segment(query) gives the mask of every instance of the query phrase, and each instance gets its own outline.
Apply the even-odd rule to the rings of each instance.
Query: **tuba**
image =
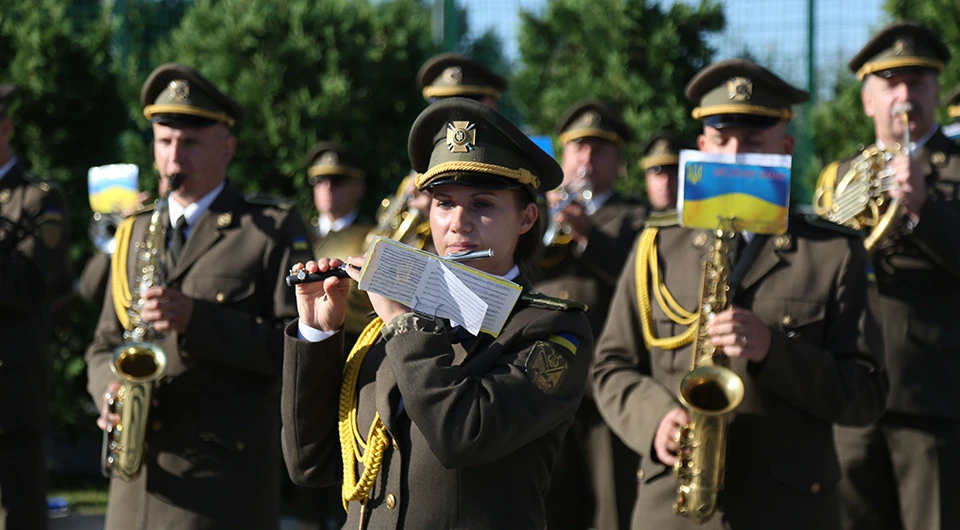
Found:
[[[542,240],[543,246],[548,247],[556,242],[564,227],[557,224],[554,219],[557,214],[574,202],[580,202],[584,204],[584,210],[587,215],[591,215],[597,210],[592,201],[593,194],[591,182],[587,178],[587,171],[586,167],[580,167],[577,172],[577,179],[569,186],[562,186],[556,190],[561,195],[558,203],[548,209],[547,218],[547,225]]]
[[[691,353],[691,369],[681,380],[678,395],[680,400],[689,412],[691,422],[680,428],[678,443],[678,459],[674,466],[678,479],[677,499],[674,506],[676,513],[690,518],[698,525],[710,518],[716,509],[718,493],[724,485],[727,427],[730,413],[740,404],[744,395],[744,382],[729,366],[729,358],[714,346],[708,335],[708,325],[713,316],[728,307],[728,246],[735,233],[732,224],[728,225],[718,229],[708,257],[703,266],[702,279],[697,327]]]
[[[110,367],[122,384],[116,396],[108,400],[108,406],[120,414],[120,421],[116,426],[108,428],[104,434],[102,461],[102,472],[107,477],[114,477],[129,481],[138,476],[143,456],[145,438],[154,382],[165,373],[167,360],[165,352],[154,343],[162,339],[162,334],[156,331],[151,323],[143,321],[140,316],[144,300],[138,295],[151,286],[164,284],[166,274],[163,257],[167,246],[163,224],[169,198],[169,194],[158,200],[143,241],[135,242],[137,280],[137,291],[127,313],[131,324],[124,334],[125,342],[114,350]],[[179,186],[182,177],[174,174],[170,181],[170,192]],[[115,267],[125,267],[126,263],[117,263]]]
[[[888,193],[894,186],[894,174],[886,165],[893,155],[873,145],[863,150],[853,161],[850,169],[837,181],[835,175],[824,175],[818,182],[813,201],[815,213],[833,222],[869,232],[864,241],[864,245],[868,252],[872,252],[879,241],[888,235],[901,215],[900,200],[889,197]],[[909,126],[909,116],[912,106],[909,101],[895,106],[892,110],[894,115],[899,115],[904,127],[902,143],[894,148],[899,152],[909,156],[910,137]]]

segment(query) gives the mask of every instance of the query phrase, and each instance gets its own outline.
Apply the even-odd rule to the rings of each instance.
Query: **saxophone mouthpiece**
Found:
[[[169,192],[172,192],[178,189],[182,183],[184,179],[184,175],[180,173],[175,173],[167,177],[169,188]]]
[[[891,110],[891,115],[896,116],[906,113],[909,113],[913,111],[913,106],[911,102],[907,101],[905,102],[901,102],[894,105]]]

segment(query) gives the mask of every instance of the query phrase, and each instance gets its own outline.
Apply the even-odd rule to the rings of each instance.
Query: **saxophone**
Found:
[[[144,302],[140,294],[150,287],[163,284],[167,275],[163,258],[166,247],[165,231],[163,224],[170,194],[158,200],[143,241],[135,242],[137,280],[137,290],[130,305],[126,310],[130,322],[123,335],[125,342],[114,350],[110,369],[122,383],[116,396],[108,399],[108,406],[121,415],[120,421],[116,426],[108,428],[104,434],[102,461],[102,469],[104,476],[130,481],[139,475],[144,449],[144,444],[154,382],[165,373],[167,361],[165,352],[154,343],[162,339],[163,335],[154,329],[152,323],[143,321],[140,315]],[[170,188],[171,192],[179,186],[182,177],[178,174],[170,177]],[[122,269],[127,264],[123,262],[114,266]]]
[[[424,249],[430,233],[425,234],[420,233],[419,227],[426,220],[423,212],[416,208],[407,206],[408,201],[412,198],[413,194],[410,190],[411,180],[415,174],[406,177],[402,180],[394,195],[383,199],[377,215],[378,223],[366,236],[364,248],[368,248],[379,236],[406,243],[419,249]]]
[[[691,369],[681,380],[678,394],[679,398],[690,414],[690,422],[680,429],[678,443],[678,459],[674,466],[678,479],[677,499],[674,508],[676,513],[691,518],[697,525],[707,521],[716,509],[718,492],[723,488],[724,478],[728,416],[742,401],[744,393],[743,380],[729,368],[729,358],[714,346],[708,334],[708,325],[713,316],[729,307],[727,277],[729,244],[735,233],[731,223],[718,229],[710,250],[710,254],[703,267],[697,329],[692,348]]]

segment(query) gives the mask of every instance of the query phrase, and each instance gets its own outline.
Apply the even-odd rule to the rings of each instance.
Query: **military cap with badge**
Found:
[[[234,100],[217,89],[215,85],[191,67],[174,63],[167,63],[154,70],[142,86],[141,97],[144,116],[152,122],[171,126],[194,127],[207,127],[217,123],[230,127],[245,116],[244,108]]]
[[[912,71],[923,70],[941,73],[951,54],[939,36],[924,26],[915,22],[904,21],[888,25],[877,33],[848,63],[849,69],[854,72],[862,82],[870,74],[886,78]]]
[[[317,144],[311,149],[307,159],[308,167],[307,171],[309,184],[314,185],[325,179],[337,180],[342,179],[353,179],[361,181],[365,180],[366,173],[360,158],[349,152],[336,142],[325,141]]]
[[[620,147],[624,146],[633,139],[633,133],[630,127],[622,120],[620,112],[604,102],[596,100],[584,100],[577,103],[569,109],[560,121],[557,128],[559,140],[563,144],[574,141],[590,138],[605,140],[613,143]]]
[[[790,121],[795,115],[791,107],[808,101],[810,96],[806,91],[793,87],[775,74],[751,61],[742,59],[732,59],[715,63],[701,70],[686,86],[685,93],[687,99],[697,105],[692,112],[692,117],[703,121],[704,125],[718,129],[726,127],[752,127],[769,128],[783,121]]]
[[[647,140],[642,149],[643,156],[640,161],[640,167],[644,170],[654,170],[659,173],[662,166],[677,166],[679,163],[679,153],[683,148],[679,139],[675,134],[669,131],[661,130],[651,135]]]
[[[448,97],[462,97],[476,99],[487,97],[498,99],[508,86],[507,79],[494,73],[484,65],[461,54],[453,53],[444,53],[432,57],[421,67],[417,77],[424,99],[429,102]]]

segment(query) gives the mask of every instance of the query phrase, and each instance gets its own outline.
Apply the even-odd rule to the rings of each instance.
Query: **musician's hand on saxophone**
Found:
[[[100,411],[100,415],[97,420],[97,426],[104,431],[114,427],[120,423],[121,419],[121,415],[113,408],[113,403],[121,387],[121,381],[111,381],[108,385],[103,398],[103,402]]]
[[[732,306],[726,310],[716,315],[709,326],[709,335],[714,345],[722,349],[724,354],[732,358],[745,358],[750,361],[761,362],[765,359],[769,351],[771,340],[771,332],[764,322],[754,313],[741,307]]]
[[[665,465],[672,466],[676,463],[677,459],[678,446],[680,431],[682,427],[690,423],[690,417],[688,412],[680,406],[671,410],[662,418],[654,437],[653,447],[658,460]]]
[[[177,290],[170,287],[155,285],[143,291],[142,296],[144,302],[141,312],[142,320],[152,323],[155,330],[162,333],[173,330],[180,334],[186,333],[190,323],[194,306],[193,300]]]

